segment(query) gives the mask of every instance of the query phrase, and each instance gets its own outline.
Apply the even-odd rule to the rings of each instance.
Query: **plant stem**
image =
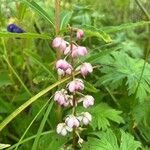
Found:
[[[148,61],[149,54],[150,52],[150,37],[148,33],[147,44],[146,42],[145,53],[145,55],[144,62],[140,77],[138,83],[135,93],[135,97],[138,91],[138,89],[140,85],[141,79],[142,81],[142,76],[143,76],[147,61]],[[135,1],[141,10],[145,15],[148,21],[150,21],[150,16],[148,12],[144,7],[140,1],[139,0],[135,0]],[[149,34],[150,32],[150,25],[148,25],[148,32]]]
[[[75,117],[76,115],[76,92],[73,92],[73,98],[72,102],[73,104],[72,113]],[[73,31],[72,27],[69,26],[70,32],[70,50],[72,54],[73,46]],[[72,137],[73,135],[73,139],[72,146],[74,150],[76,149],[76,140],[77,142],[76,135],[76,129],[74,126]],[[70,56],[71,62],[72,68],[73,66],[72,75],[71,73],[72,77],[72,80],[74,80],[74,58]]]

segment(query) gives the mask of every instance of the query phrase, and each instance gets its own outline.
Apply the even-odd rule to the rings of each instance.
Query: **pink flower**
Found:
[[[71,45],[70,45],[65,49],[64,54],[65,55],[66,55],[71,52]],[[72,51],[76,49],[78,47],[76,45],[72,44]]]
[[[79,120],[73,115],[71,115],[67,117],[65,121],[66,125],[71,128],[75,127],[79,127]]]
[[[91,64],[89,63],[84,63],[81,65],[80,72],[83,77],[85,77],[88,73],[92,73],[93,72],[93,68]]]
[[[63,53],[66,48],[66,46],[67,42],[65,41],[60,37],[56,37],[52,42],[52,46],[53,48],[61,50]]]
[[[87,51],[86,47],[80,46],[76,47],[74,47],[71,52],[71,57],[74,58],[78,56],[83,56],[87,55],[88,52]]]
[[[77,38],[78,40],[79,38],[79,40],[83,38],[84,34],[83,30],[79,29],[77,31],[77,36],[76,34]]]
[[[59,123],[57,126],[56,132],[61,135],[64,136],[69,132],[73,131],[72,130],[72,128],[70,128],[64,123]]]
[[[79,91],[84,89],[84,84],[82,80],[80,79],[75,79],[69,83],[68,86],[69,91],[72,92]]]
[[[87,51],[86,47],[80,46],[78,46],[78,54],[79,56],[83,56],[87,55],[88,52]]]
[[[64,105],[62,106],[67,107],[69,104],[67,92],[65,89],[60,90],[62,91],[56,91],[54,97],[54,101],[55,101],[60,105]]]
[[[84,125],[88,125],[89,123],[92,119],[92,115],[91,114],[87,112],[83,112],[83,114],[82,112],[80,116],[78,116],[78,119],[83,122]]]
[[[56,64],[57,73],[60,75],[64,76],[65,74],[69,74],[70,75],[72,71],[72,66],[65,60],[61,59],[57,61]]]
[[[83,101],[83,107],[86,108],[90,107],[90,106],[94,105],[94,99],[91,95],[87,95],[83,97],[78,101]]]

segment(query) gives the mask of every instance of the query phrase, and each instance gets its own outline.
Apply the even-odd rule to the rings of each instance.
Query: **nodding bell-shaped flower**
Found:
[[[84,63],[81,65],[80,72],[83,77],[85,77],[88,73],[92,73],[93,72],[93,68],[91,64],[89,63]]]
[[[62,91],[56,91],[54,97],[54,101],[55,101],[60,105],[64,105],[62,106],[67,107],[69,104],[67,92],[65,89],[60,90]]]
[[[67,117],[65,121],[66,125],[71,128],[75,127],[79,127],[79,123],[80,124],[78,119],[73,115],[71,115]]]
[[[78,101],[83,101],[83,107],[86,108],[90,107],[90,106],[94,105],[94,99],[91,95],[87,95],[85,96],[79,99],[81,100]]]
[[[60,37],[56,37],[52,42],[52,46],[53,48],[58,49],[62,52],[64,52],[67,46],[67,42],[63,39]]]
[[[72,81],[67,85],[70,92],[80,91],[84,89],[84,84],[82,80],[77,78]]]
[[[68,132],[72,132],[72,128],[70,128],[64,123],[59,123],[57,126],[56,132],[61,135],[63,136],[67,135]]]
[[[72,48],[71,47],[71,45],[68,45],[64,52],[64,55],[66,55],[70,53],[71,51],[71,48],[72,50],[73,52],[76,48],[77,50],[77,46],[73,44],[72,43]]]
[[[76,36],[78,40],[82,39],[84,35],[84,34],[83,30],[79,29],[78,28]]]
[[[56,64],[57,73],[60,75],[64,76],[66,74],[70,75],[72,71],[72,66],[65,60],[61,59],[57,61]]]
[[[89,123],[92,119],[92,115],[91,114],[87,112],[83,112],[83,114],[82,112],[80,116],[78,116],[78,119],[83,122],[84,125],[88,125]]]
[[[71,57],[74,58],[78,56],[83,56],[87,55],[88,51],[87,51],[86,47],[82,46],[78,46],[78,47],[73,48],[71,53]]]

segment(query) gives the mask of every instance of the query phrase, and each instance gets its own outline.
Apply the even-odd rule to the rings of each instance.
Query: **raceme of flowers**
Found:
[[[70,43],[66,41],[61,37],[56,37],[52,42],[52,46],[57,52],[57,50],[64,54],[64,59],[61,59],[57,60],[55,67],[59,76],[60,75],[61,76],[72,75],[72,81],[71,81],[62,89],[55,92],[54,99],[58,104],[64,107],[72,107],[72,114],[67,115],[64,122],[57,125],[57,130],[56,128],[57,133],[63,136],[67,135],[67,133],[72,132],[72,131],[80,128],[84,125],[88,125],[92,118],[91,114],[88,112],[83,112],[79,114],[79,113],[75,112],[75,109],[78,105],[78,103],[82,103],[83,107],[86,108],[90,107],[90,106],[94,105],[94,98],[90,95],[85,95],[81,93],[84,89],[84,83],[82,79],[76,78],[73,75],[75,71],[79,71],[81,75],[85,78],[88,74],[93,72],[93,68],[91,64],[87,62],[81,63],[78,67],[74,68],[74,65],[71,60],[75,61],[77,57],[84,56],[88,54],[86,47],[82,46],[79,45],[74,42],[71,41]],[[79,29],[75,29],[76,34],[76,38],[77,40],[81,40],[83,38],[84,34],[83,30]],[[79,141],[83,141],[82,140],[79,136]],[[69,60],[68,61],[65,59],[69,58]],[[70,60],[71,63],[67,62]]]

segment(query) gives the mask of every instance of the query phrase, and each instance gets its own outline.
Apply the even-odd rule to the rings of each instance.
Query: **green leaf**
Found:
[[[9,144],[4,144],[0,143],[0,149],[2,149],[12,146]]]
[[[92,84],[87,81],[84,80],[85,88],[86,91],[94,93],[97,93],[99,90],[95,88]]]
[[[0,87],[7,86],[7,85],[11,85],[12,83],[8,75],[8,73],[3,73],[5,72],[2,73],[1,71],[0,78]]]
[[[26,108],[34,102],[39,98],[54,88],[70,79],[72,77],[67,77],[51,85],[45,89],[41,91],[37,94],[28,100],[18,108],[4,120],[0,125],[0,131],[10,122],[18,115]]]
[[[112,42],[112,40],[110,36],[103,31],[96,31],[88,29],[85,29],[84,27],[84,31],[87,35],[88,36],[92,36],[97,37],[104,40],[107,44],[108,43]]]
[[[141,22],[129,23],[122,24],[118,26],[111,26],[99,28],[93,27],[95,26],[84,25],[83,28],[88,29],[92,29],[90,30],[97,32],[101,32],[99,33],[104,32],[107,36],[108,33],[112,33],[125,30],[133,28],[135,28],[149,24],[150,24],[150,21],[139,21]]]
[[[41,39],[49,39],[50,41],[50,36],[45,34],[41,34],[31,33],[14,33],[4,32],[0,32],[0,37],[7,38],[24,38],[31,39],[29,38],[34,39],[38,38]]]
[[[121,132],[121,139],[117,139],[115,135],[112,130],[108,130],[105,132],[100,132],[98,137],[100,138],[93,138],[89,137],[87,142],[83,145],[83,150],[88,150],[86,149],[91,150],[138,150],[136,149],[141,148],[141,146],[140,142],[134,140],[134,137],[128,133],[125,133],[122,129]],[[117,142],[120,141],[119,143]]]
[[[141,147],[141,146],[140,142],[134,140],[134,138],[131,134],[127,133],[125,133],[122,129],[121,132],[121,137],[120,150],[136,150]]]
[[[66,11],[62,11],[60,15],[60,30],[61,30],[66,27],[69,23],[70,19],[72,15],[72,12]]]
[[[129,29],[134,28],[135,28],[149,24],[150,24],[150,21],[143,21],[139,22],[133,23],[128,23],[122,24],[118,26],[114,26],[104,27],[99,30],[101,30],[107,33],[111,33],[120,31]]]
[[[102,130],[104,130],[108,129],[108,126],[110,126],[110,121],[117,122],[115,123],[121,124],[119,123],[124,123],[124,121],[122,117],[119,115],[123,112],[114,109],[110,107],[107,104],[103,103],[98,104],[100,105],[94,106],[91,108],[89,110],[93,117],[91,124],[90,124],[95,131],[98,128],[99,131],[102,127]]]
[[[105,64],[107,65],[108,62],[108,66],[106,66],[102,68],[100,69],[101,71],[104,75],[97,80],[96,85],[98,86],[101,84],[108,86],[112,89],[116,89],[121,85],[123,84],[123,80],[125,80],[128,88],[128,94],[130,95],[135,93],[140,77],[144,62],[144,60],[140,59],[134,59],[129,56],[125,53],[121,52],[113,52],[111,56],[111,62],[110,64],[110,60],[105,60]],[[147,62],[145,68],[143,75],[140,82],[136,97],[140,100],[144,100],[150,92],[150,70],[150,66]]]
[[[46,12],[46,11],[41,8],[36,2],[32,0],[33,1],[23,0],[19,0],[24,3],[28,6],[32,8],[34,10],[42,17],[49,22],[52,26],[54,29],[54,24],[51,19],[51,18]]]

